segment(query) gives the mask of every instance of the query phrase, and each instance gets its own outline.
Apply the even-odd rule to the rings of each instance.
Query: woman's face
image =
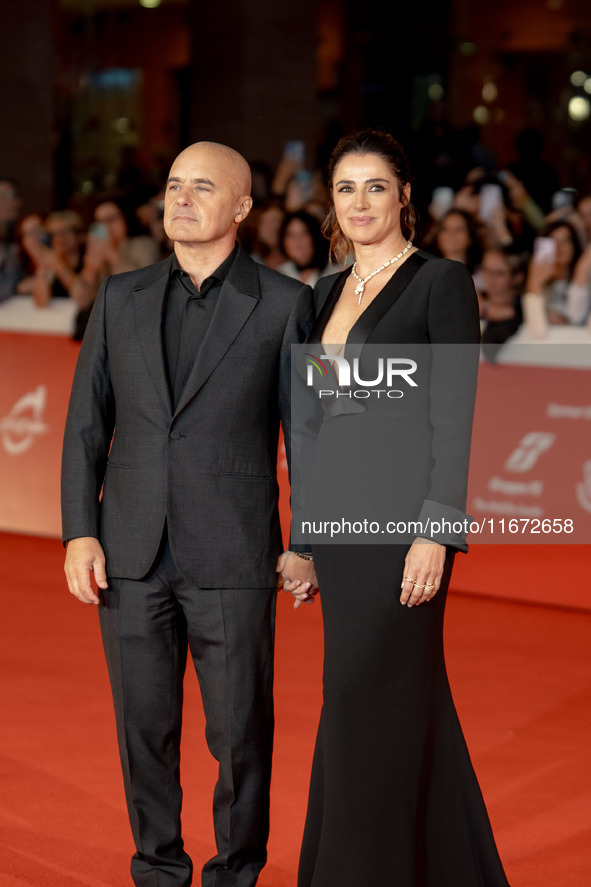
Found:
[[[259,220],[257,233],[261,242],[267,246],[274,248],[278,246],[279,231],[284,214],[282,210],[278,207],[269,207],[261,213]]]
[[[38,261],[41,244],[44,240],[44,230],[42,218],[36,214],[31,214],[24,217],[19,224],[19,229],[20,239],[22,246],[28,255]]]
[[[74,228],[65,221],[61,219],[50,219],[46,221],[45,228],[50,237],[52,247],[59,256],[64,257],[69,253],[74,251],[78,244],[78,236]]]
[[[94,218],[96,222],[104,224],[108,232],[108,238],[111,243],[118,246],[127,237],[127,226],[123,214],[117,205],[109,201],[101,204],[97,206],[94,214]]]
[[[23,241],[35,242],[38,243],[44,230],[42,218],[36,214],[31,214],[24,217],[20,223],[20,236]]]
[[[300,267],[308,267],[313,259],[314,253],[314,245],[312,237],[305,223],[300,219],[293,219],[287,226],[284,237],[284,251],[287,257]]]
[[[552,231],[550,236],[556,241],[556,264],[559,266],[568,266],[572,263],[574,256],[574,246],[570,230],[566,226],[561,226]]]
[[[404,204],[401,198],[399,181],[385,160],[379,154],[346,154],[335,167],[332,183],[334,208],[341,230],[356,245],[385,245],[391,242],[393,252],[400,244],[400,214]],[[410,198],[410,185],[406,184],[401,191],[406,203]]]
[[[437,239],[437,243],[441,252],[444,257],[456,258],[459,256],[465,257],[470,244],[470,237],[467,225],[465,219],[459,214],[453,213],[443,218]]]
[[[507,299],[510,303],[513,298],[513,289],[512,285],[513,281],[511,270],[504,255],[494,250],[489,250],[484,253],[481,269],[484,279],[486,293],[489,298],[494,300]]]

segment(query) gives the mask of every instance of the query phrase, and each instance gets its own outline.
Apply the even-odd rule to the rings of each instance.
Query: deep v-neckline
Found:
[[[363,345],[376,325],[398,298],[419,270],[428,259],[417,250],[396,271],[362,312],[348,332],[343,348],[349,345]],[[319,313],[312,331],[307,342],[322,344],[322,336],[327,324],[342,293],[345,283],[351,272],[349,268],[344,270],[335,282],[326,300]]]

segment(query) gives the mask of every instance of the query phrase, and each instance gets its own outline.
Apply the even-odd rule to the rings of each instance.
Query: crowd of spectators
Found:
[[[449,206],[442,209],[441,197],[430,205],[428,228],[423,240],[425,247],[436,254],[465,263],[473,276],[479,299],[485,352],[492,356],[502,343],[515,334],[524,321],[533,337],[543,340],[549,327],[556,325],[583,325],[588,322],[591,309],[591,197],[585,195],[579,198],[572,188],[558,189],[551,197],[548,213],[531,195],[511,170],[503,170],[493,173],[478,169],[470,172],[463,188],[448,194]]]
[[[480,167],[468,169],[460,187],[435,186],[429,205],[421,208],[419,245],[437,255],[464,263],[472,274],[479,299],[485,354],[493,360],[499,346],[526,324],[539,339],[551,325],[591,325],[591,194],[578,195],[566,182],[561,189],[552,169],[538,158],[522,156],[502,170]],[[100,284],[108,274],[139,268],[168,255],[171,249],[162,225],[163,192],[152,193],[148,198],[131,204],[127,195],[103,196],[87,219],[70,208],[22,217],[18,183],[0,176],[0,301],[14,294],[29,294],[40,309],[56,298],[71,298],[78,307],[75,337],[80,338]],[[256,260],[313,286],[318,278],[339,269],[329,261],[328,242],[321,232],[329,200],[321,172],[304,168],[303,159],[288,150],[274,172],[261,163],[252,163],[254,208],[238,232],[241,243]]]
[[[161,193],[154,194],[143,204],[134,206],[121,197],[104,199],[96,203],[86,224],[81,213],[69,208],[54,210],[44,217],[41,213],[20,214],[21,199],[17,183],[8,178],[0,178],[0,302],[14,295],[29,295],[39,309],[46,308],[53,299],[69,298],[77,305],[77,311],[73,333],[75,339],[81,339],[95,298],[102,281],[110,274],[137,269],[155,262],[169,254],[172,247],[165,236],[162,221],[163,198]]]
[[[472,274],[479,299],[484,353],[492,361],[505,341],[515,335],[523,323],[529,324],[532,335],[541,340],[550,326],[591,324],[591,195],[579,195],[565,183],[562,189],[553,168],[539,157],[538,144],[520,140],[517,160],[503,169],[476,167],[467,170],[460,187],[435,186],[430,203],[421,209],[419,246],[437,255],[464,263]],[[327,244],[319,235],[329,199],[320,173],[305,171],[286,153],[274,175],[266,176],[267,191],[259,187],[258,204],[240,232],[245,245],[258,260],[311,284],[321,276],[335,270],[328,257]]]

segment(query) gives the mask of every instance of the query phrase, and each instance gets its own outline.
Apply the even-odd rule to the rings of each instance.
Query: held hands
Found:
[[[83,603],[99,604],[99,598],[92,587],[89,573],[93,572],[97,586],[101,589],[108,588],[105,566],[105,558],[103,550],[98,539],[94,537],[82,537],[71,540],[67,545],[66,558],[64,567],[69,591]]]
[[[292,594],[294,598],[294,609],[299,608],[303,602],[313,604],[315,596],[318,592],[317,581],[313,561],[304,559],[289,551],[285,551],[279,558],[277,563],[278,581],[278,587],[282,587],[284,591]]]
[[[400,602],[409,607],[431,600],[439,589],[444,567],[446,552],[445,546],[435,542],[424,540],[419,538],[414,541],[407,554],[405,561]]]

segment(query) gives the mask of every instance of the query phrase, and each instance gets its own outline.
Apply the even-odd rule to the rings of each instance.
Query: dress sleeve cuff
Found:
[[[427,499],[423,503],[418,522],[419,522],[423,531],[417,535],[423,538],[451,547],[463,552],[468,552],[466,538],[472,518],[462,511],[451,506]]]

